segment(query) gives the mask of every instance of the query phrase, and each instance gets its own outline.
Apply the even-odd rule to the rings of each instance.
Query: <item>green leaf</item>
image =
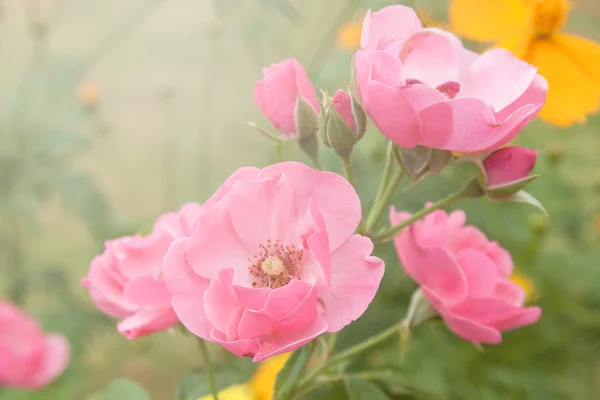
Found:
[[[295,387],[301,374],[305,367],[310,357],[311,353],[310,349],[312,345],[304,346],[297,350],[295,350],[286,362],[280,372],[278,373],[274,388],[275,392],[274,399],[279,400],[279,399],[283,400],[288,399],[288,395]]]
[[[410,149],[394,146],[394,153],[402,169],[412,182],[416,182],[426,174],[431,157],[431,149],[423,146],[416,146]]]
[[[549,214],[540,202],[540,201],[530,194],[522,190],[507,198],[502,199],[502,201],[510,202],[515,203],[522,203],[531,205],[535,207],[539,210],[543,212],[549,218]]]
[[[344,377],[344,383],[348,396],[348,400],[388,400],[391,398],[377,386],[371,382],[355,377]]]
[[[143,388],[139,386],[136,382],[124,379],[119,379],[111,382],[108,387],[101,391],[93,394],[87,397],[86,400],[151,400],[151,398]]]

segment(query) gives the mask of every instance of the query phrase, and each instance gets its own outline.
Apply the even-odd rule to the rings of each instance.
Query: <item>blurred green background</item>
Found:
[[[377,9],[396,2],[380,0],[138,0],[125,2],[114,0],[3,0],[0,17],[0,186],[0,281],[2,298],[10,298],[40,319],[47,330],[68,334],[73,348],[73,361],[65,374],[41,393],[5,391],[0,399],[82,399],[116,377],[129,377],[147,388],[153,399],[192,399],[185,390],[176,391],[180,378],[201,363],[193,339],[177,330],[130,342],[116,333],[115,322],[96,311],[79,282],[94,255],[101,251],[105,239],[149,230],[156,216],[187,201],[204,201],[234,169],[247,165],[263,166],[275,161],[270,142],[244,125],[249,120],[268,126],[253,102],[252,92],[261,67],[288,57],[297,57],[307,70],[314,84],[334,91],[348,82],[352,51],[337,46],[337,32],[346,21],[360,18],[366,7]],[[516,142],[541,151],[536,171],[544,175],[529,188],[551,213],[550,224],[532,208],[478,199],[458,204],[468,212],[468,220],[510,250],[520,273],[531,278],[543,315],[539,324],[506,334],[504,344],[480,351],[448,332],[440,322],[418,326],[405,361],[400,361],[398,342],[366,355],[361,364],[383,365],[403,382],[428,394],[429,398],[466,399],[600,399],[600,220],[594,218],[600,211],[600,115],[583,125],[561,130],[537,121],[526,128]],[[402,271],[390,245],[378,250],[386,260],[387,272],[380,292],[365,316],[342,333],[340,349],[401,320],[414,285]],[[372,202],[383,160],[384,140],[372,128],[353,154],[365,208]],[[413,189],[399,192],[395,206],[415,212],[426,201],[440,198],[456,188],[464,176],[453,167]],[[596,0],[577,0],[566,30],[600,41],[600,3]],[[217,348],[210,348],[223,363],[225,382],[242,381],[252,372],[249,364],[231,366],[229,357]],[[406,1],[437,19],[446,20],[446,2],[441,0]],[[286,159],[309,162],[292,144],[284,149]],[[327,167],[339,172],[338,159],[322,148]],[[414,398],[399,391],[395,398]],[[193,386],[194,376],[188,376],[185,384]],[[336,398],[324,391],[319,398]]]

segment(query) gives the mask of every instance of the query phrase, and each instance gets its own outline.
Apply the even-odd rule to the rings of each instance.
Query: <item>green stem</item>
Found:
[[[205,340],[200,338],[199,337],[197,341],[203,360],[203,365],[206,376],[207,375],[210,391],[214,400],[218,400],[218,395],[212,363],[209,355]]]
[[[357,191],[356,181],[354,171],[350,157],[350,154],[344,156],[340,156],[342,162],[344,174],[346,178],[354,188]],[[364,221],[362,217],[357,228],[357,233],[361,233],[365,231],[364,226]]]
[[[367,218],[366,223],[366,227],[367,233],[373,229],[376,210],[378,207],[378,205],[388,186],[393,166],[393,143],[389,142],[387,147],[386,154],[386,159],[383,173],[377,193],[372,207]]]
[[[394,172],[394,173],[384,192],[381,197],[377,199],[367,219],[366,230],[368,232],[372,232],[376,227],[394,195],[404,175],[403,170],[399,169]]]
[[[279,141],[275,141],[273,142],[274,146],[274,150],[276,162],[280,163],[283,162],[282,143]]]
[[[346,178],[352,185],[356,190],[356,183],[355,176],[350,156],[345,156],[347,157],[341,157],[343,168],[344,174]]]
[[[333,356],[312,370],[300,383],[298,387],[302,388],[304,386],[311,383],[319,374],[331,366],[363,352],[382,343],[399,333],[399,326],[396,324],[379,333]]]
[[[373,241],[378,242],[385,242],[394,238],[400,231],[431,213],[437,210],[445,208],[451,205],[462,198],[463,198],[464,193],[468,186],[466,188],[450,195],[415,213],[410,217],[404,220],[400,223],[372,237]]]

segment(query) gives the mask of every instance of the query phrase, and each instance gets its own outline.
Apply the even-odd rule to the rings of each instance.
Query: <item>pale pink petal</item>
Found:
[[[238,327],[239,339],[245,340],[259,338],[270,333],[274,329],[277,319],[271,317],[261,312],[250,310],[244,310]]]
[[[497,329],[502,331],[515,329],[524,326],[532,324],[538,321],[541,316],[541,309],[538,307],[530,307],[526,308],[520,308],[518,312],[516,312],[512,315],[502,320],[497,320],[490,324]]]
[[[329,291],[317,293],[325,306],[322,316],[327,323],[327,332],[336,332],[360,317],[374,298],[384,273],[384,264],[382,260],[370,255],[373,250],[373,243],[369,238],[358,235],[354,235],[332,254],[331,287]]]
[[[293,279],[285,286],[272,290],[268,298],[263,312],[277,320],[282,318],[291,312],[309,295],[313,297],[316,305],[316,294],[313,290],[313,285],[307,283],[296,279]]]
[[[464,274],[467,282],[467,299],[486,297],[491,296],[495,289],[499,279],[497,268],[495,264],[484,254],[475,250],[467,249],[458,254],[456,262],[457,262]]]
[[[346,124],[352,132],[356,133],[356,124],[352,108],[351,100],[350,95],[342,90],[337,90],[332,98],[332,102],[336,112],[340,115]]]
[[[292,62],[295,72],[296,82],[300,95],[312,105],[317,113],[321,112],[320,111],[320,106],[316,96],[316,92],[306,72],[300,63],[295,59],[293,59]]]
[[[258,251],[260,245],[267,245],[267,239],[274,242],[277,238],[284,244],[289,243],[288,234],[292,229],[290,228],[293,199],[292,185],[289,178],[284,173],[278,179],[269,177],[255,180],[240,181],[233,186],[228,202],[228,210],[231,217],[231,221],[237,235],[244,244],[250,255]]]
[[[124,296],[126,300],[139,306],[144,306],[156,308],[168,308],[171,304],[171,296],[168,290],[165,280],[161,278],[158,279],[148,275],[137,278],[127,283],[124,292]]]
[[[271,122],[275,128],[284,134],[296,134],[294,111],[299,91],[297,79],[296,60],[292,59],[287,59],[268,68],[263,69],[264,78],[256,83],[254,91],[254,98],[260,110]]]
[[[482,152],[498,148],[512,140],[520,131],[537,113],[537,108],[533,105],[527,105],[511,114],[505,121],[496,121],[493,111],[485,104],[478,99],[470,98],[457,98],[457,99],[436,103],[418,112],[421,119],[423,133],[419,144],[433,148],[468,153]]]
[[[229,323],[231,314],[240,306],[235,295],[232,285],[234,269],[223,269],[218,272],[217,276],[213,277],[208,287],[204,292],[203,302],[205,311],[207,318],[211,325],[221,332],[227,332],[227,328]]]
[[[226,349],[235,354],[242,357],[253,358],[259,351],[259,346],[258,339],[243,339],[228,341],[224,334],[220,332],[215,329],[213,329],[210,337],[210,341],[218,343]]]
[[[452,313],[466,319],[474,321],[484,325],[489,326],[501,331],[515,328],[519,326],[529,324],[534,322],[539,318],[540,314],[539,308],[535,307],[527,309],[520,307],[511,305],[501,300],[492,298],[480,298],[478,299],[472,299],[456,305],[451,308]]]
[[[458,83],[464,82],[469,72],[471,66],[480,55],[475,52],[465,48],[464,47],[461,53],[461,60]]]
[[[207,279],[211,279],[215,275],[223,268],[233,268],[240,272],[240,276],[248,276],[247,258],[254,254],[257,249],[251,252],[244,245],[234,229],[228,210],[213,207],[204,211],[187,244],[184,257],[195,273]]]
[[[287,331],[292,331],[297,329],[301,329],[312,324],[318,316],[317,307],[317,291],[315,286],[312,286],[310,292],[306,294],[306,296],[298,302],[292,304],[294,307],[287,314],[280,318],[278,320],[273,329],[280,332]],[[267,304],[267,308],[271,308],[269,304]],[[290,301],[288,298],[284,301]]]
[[[527,177],[535,165],[538,153],[535,151],[524,147],[514,146],[505,147],[495,151],[486,158],[483,163],[487,178],[486,185],[491,186],[501,185],[510,183]]]
[[[256,288],[250,287],[240,286],[236,284],[236,278],[234,275],[234,290],[240,306],[246,309],[250,309],[254,311],[258,311],[263,309],[266,303],[267,298],[272,293],[272,289],[266,287],[262,288]]]
[[[508,50],[497,48],[485,52],[472,63],[463,82],[461,82],[461,92],[458,97],[474,98],[478,99],[490,106],[497,112],[512,104],[523,95],[530,86],[536,75],[537,69],[533,66],[518,59]],[[538,103],[533,106],[542,105]]]
[[[448,100],[448,98],[438,90],[423,84],[414,84],[402,88],[402,92],[404,95],[410,102],[417,112],[433,104]]]
[[[427,298],[440,314],[449,328],[456,334],[464,339],[472,342],[481,343],[497,344],[501,342],[502,338],[500,332],[495,329],[478,323],[454,314],[447,307],[435,292],[425,287],[422,287],[423,292]]]
[[[179,320],[174,310],[170,306],[166,308],[152,309],[141,309],[131,316],[122,320],[117,326],[117,331],[129,339],[133,339],[144,336],[167,329],[175,325]]]
[[[460,210],[457,210],[450,213],[448,217],[447,226],[447,233],[449,238],[454,237],[463,227],[466,221],[466,215],[464,211]]]
[[[538,106],[537,113],[541,110],[540,106],[545,103],[548,91],[548,83],[543,77],[537,74],[529,87],[519,98],[501,110],[496,112],[496,119],[500,121],[504,120],[514,112],[528,104],[532,104]],[[537,116],[536,112],[535,116]]]
[[[255,167],[242,167],[234,172],[219,188],[203,205],[202,208],[205,209],[212,207],[230,192],[233,185],[240,180],[255,179],[261,170]]]
[[[304,328],[291,331],[280,332],[274,331],[270,336],[262,338],[260,342],[260,350],[255,355],[253,361],[257,362],[278,354],[285,353],[294,350],[311,341],[327,330],[327,324],[322,317],[318,317],[313,324]]]
[[[447,221],[448,217],[445,211],[441,210],[438,210],[431,213],[424,218],[413,225],[412,232],[414,239],[418,246],[425,248],[446,248],[448,238]]]
[[[363,22],[361,41],[361,49],[368,51],[382,50],[390,52],[397,56],[407,40],[415,33],[422,29],[422,25],[418,17],[413,9],[409,7],[401,5],[395,5],[386,7],[379,11],[375,12],[368,11]]]
[[[204,310],[204,302],[203,297],[205,292],[209,286],[210,281],[196,274],[186,262],[184,251],[190,239],[186,238],[174,241],[165,257],[164,268],[164,274],[167,285],[172,297],[172,304],[175,312],[185,327],[193,333],[207,340],[211,340],[210,333],[213,327],[210,323]]]
[[[421,121],[415,108],[408,99],[402,89],[389,86],[376,81],[369,81],[366,85],[366,90],[368,93],[368,101],[365,105],[365,109],[379,130],[383,134],[389,139],[400,146],[410,148],[420,144],[422,129]]]
[[[457,81],[459,78],[459,71],[461,63],[462,55],[464,49],[461,41],[452,33],[435,28],[424,29],[416,33],[406,42],[400,54],[400,58],[404,66],[404,76],[412,79],[416,79],[430,86],[435,87],[450,81]]]
[[[498,283],[492,296],[514,306],[520,306],[524,303],[526,296],[526,292],[522,287],[515,283],[509,280],[505,280]]]
[[[309,207],[307,213],[306,219],[309,231],[303,232],[302,237],[304,241],[305,250],[308,250],[312,256],[312,259],[307,259],[304,263],[302,275],[312,274],[317,280],[319,288],[324,288],[329,287],[331,278],[331,267],[329,247],[329,240],[327,235],[327,231],[323,217],[312,198],[309,201]]]
[[[98,309],[111,316],[117,318],[122,318],[128,316],[138,308],[138,306],[126,300],[123,296],[124,287],[114,279],[110,272],[110,263],[117,262],[110,253],[105,253],[95,257],[92,261],[86,281],[90,292],[90,297]]]
[[[70,348],[68,340],[63,335],[57,334],[49,334],[44,339],[45,348],[44,355],[37,373],[31,379],[29,387],[32,388],[40,388],[48,384],[60,376],[68,366],[70,359]]]
[[[285,162],[267,167],[260,172],[261,177],[285,175],[292,181],[293,197],[292,221],[304,220],[310,197],[315,201],[322,215],[327,229],[330,251],[334,251],[354,233],[361,218],[361,206],[359,197],[351,184],[340,175],[329,172],[315,170],[301,163]]]

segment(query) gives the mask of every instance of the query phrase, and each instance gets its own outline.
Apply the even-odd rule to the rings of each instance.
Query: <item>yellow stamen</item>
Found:
[[[261,270],[268,276],[277,276],[282,274],[285,270],[285,266],[283,262],[279,257],[275,255],[271,255],[264,260],[261,264]]]

